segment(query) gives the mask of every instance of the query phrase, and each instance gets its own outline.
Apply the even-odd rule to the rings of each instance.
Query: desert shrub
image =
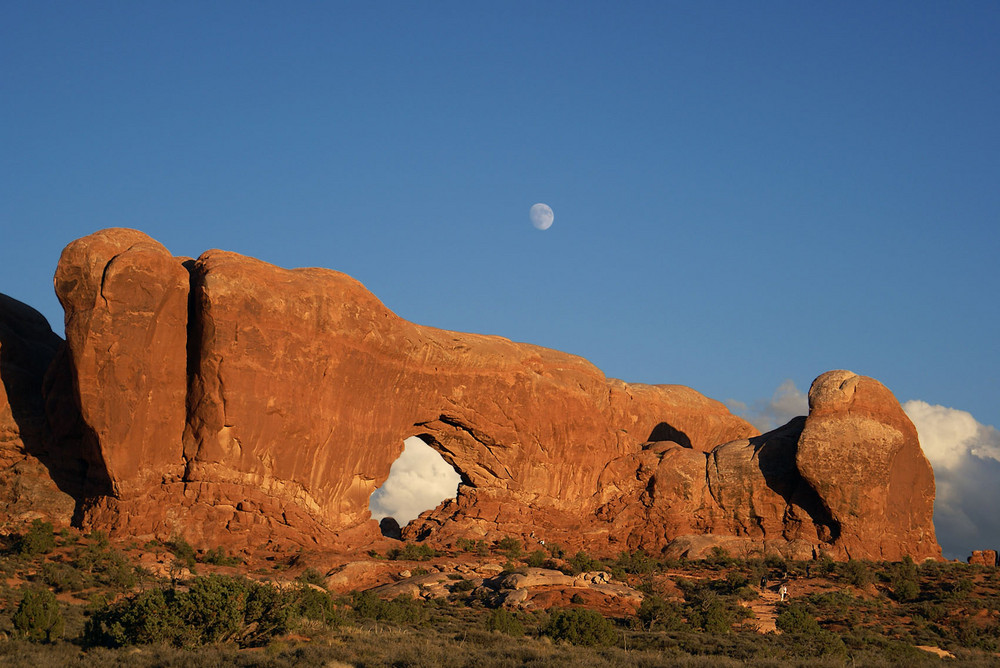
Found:
[[[764,560],[764,564],[767,568],[777,570],[784,572],[787,571],[788,566],[786,560],[778,554],[768,554]]]
[[[656,561],[647,553],[640,549],[633,552],[621,552],[618,556],[615,565],[627,574],[647,574],[655,571],[658,565]]]
[[[305,592],[281,592],[273,587],[240,577],[211,575],[196,578],[186,592],[175,589],[154,589],[136,594],[95,612],[87,622],[84,634],[84,645],[115,647],[138,644],[163,643],[178,646],[190,646],[227,641],[236,642],[242,646],[258,646],[274,636],[286,632],[296,612],[303,611],[298,605]]]
[[[295,616],[310,620],[319,621],[332,626],[341,626],[344,622],[343,617],[338,610],[332,597],[327,593],[304,585],[294,595],[294,608]]]
[[[585,552],[581,550],[576,553],[568,562],[574,573],[604,570],[604,564],[593,558]]]
[[[815,618],[807,612],[804,606],[797,604],[790,604],[784,608],[778,616],[775,623],[778,628],[785,632],[810,634],[819,632],[821,628],[819,624]]]
[[[667,631],[677,630],[683,627],[683,620],[679,606],[657,595],[647,595],[643,600],[637,612],[637,618],[644,629],[651,631],[655,628],[660,628]]]
[[[390,600],[381,599],[371,592],[367,591],[354,594],[351,605],[356,615],[360,617],[380,621],[399,623],[419,623],[425,620],[427,616],[426,610],[416,601],[411,597],[402,595]]]
[[[392,548],[387,555],[387,559],[394,560],[423,561],[428,560],[437,556],[437,551],[429,545],[422,543],[418,544],[414,543],[405,543],[403,548]]]
[[[740,571],[732,570],[727,573],[725,580],[725,587],[726,593],[733,593],[749,585],[749,581],[746,575]]]
[[[531,567],[542,567],[546,561],[548,557],[547,553],[544,551],[539,549],[534,551],[529,554],[526,560],[526,564]]]
[[[13,626],[17,633],[34,642],[52,642],[61,637],[64,629],[64,621],[55,596],[49,589],[39,589],[31,588],[25,592],[12,618]]]
[[[55,536],[54,529],[51,523],[36,518],[25,533],[19,536],[15,542],[14,549],[16,553],[25,556],[31,556],[48,553],[55,547]]]
[[[81,571],[71,565],[53,562],[47,562],[41,568],[39,575],[42,582],[60,592],[74,592],[83,590],[89,585]]]
[[[614,640],[616,635],[614,626],[597,611],[584,608],[575,608],[559,611],[552,615],[543,629],[542,633],[554,639],[568,642],[575,645],[597,646],[610,645]]]
[[[200,559],[201,563],[220,566],[235,566],[242,563],[242,559],[238,557],[228,555],[221,546],[219,546],[207,551]]]
[[[476,584],[470,580],[462,579],[455,582],[451,587],[451,591],[457,593],[466,592],[471,591],[476,588]]]
[[[505,537],[496,543],[496,549],[507,556],[511,559],[516,559],[523,553],[523,545],[520,541],[512,537]]]
[[[484,556],[488,554],[488,548],[485,542],[481,539],[477,540],[466,538],[458,538],[456,544],[458,549],[464,552],[476,554],[480,556]]]
[[[139,574],[136,568],[124,554],[112,548],[106,539],[97,539],[77,551],[72,560],[72,566],[103,585],[120,590],[130,589],[136,585],[139,578]]]
[[[870,569],[866,563],[852,559],[840,565],[840,576],[848,583],[858,587],[864,587],[872,583],[872,574]]]
[[[691,625],[714,634],[723,634],[730,632],[734,619],[733,612],[722,598],[714,592],[703,588],[695,588],[685,593],[687,617]]]
[[[556,559],[562,559],[565,555],[565,551],[562,546],[556,543],[545,543],[545,548],[548,552],[550,556]]]
[[[495,631],[511,637],[522,637],[525,633],[525,628],[521,621],[512,613],[501,608],[492,611],[486,621],[486,628],[490,631]]]
[[[715,566],[726,566],[731,564],[731,560],[727,551],[722,547],[717,545],[712,547],[709,553],[704,560],[707,564]]]
[[[324,587],[326,579],[324,575],[313,567],[308,567],[295,579],[302,584],[309,584]]]
[[[182,563],[190,569],[195,567],[196,561],[196,553],[193,547],[183,538],[179,536],[174,536],[164,545],[174,554],[178,561]]]

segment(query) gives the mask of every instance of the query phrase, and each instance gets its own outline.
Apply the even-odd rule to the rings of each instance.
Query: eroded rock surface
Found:
[[[44,462],[51,462],[49,433],[42,388],[47,369],[60,350],[62,339],[53,333],[48,323],[40,313],[13,298],[0,294],[0,524],[17,523],[38,519],[68,524],[72,518],[75,503],[72,497],[58,488]]]
[[[67,365],[83,425],[79,449],[88,464],[83,523],[116,532],[166,537],[176,533],[204,546],[267,543],[354,547],[382,538],[366,506],[409,436],[419,435],[462,474],[458,496],[404,528],[404,537],[449,542],[461,537],[494,539],[508,535],[602,552],[641,547],[658,551],[682,541],[698,551],[733,540],[751,550],[783,545],[794,553],[826,551],[837,556],[939,556],[929,515],[934,483],[913,429],[893,397],[878,382],[843,371],[822,376],[811,394],[812,414],[763,436],[716,401],[683,386],[629,384],[609,378],[580,357],[496,337],[441,331],[398,318],[353,278],[326,269],[284,269],[233,253],[212,249],[193,262],[177,258],[143,233],[112,228],[76,241],[62,253],[55,286],[67,313]],[[859,503],[862,488],[875,493]]]
[[[972,565],[978,565],[992,567],[1000,566],[1000,561],[998,561],[998,552],[995,550],[973,550],[967,562]]]

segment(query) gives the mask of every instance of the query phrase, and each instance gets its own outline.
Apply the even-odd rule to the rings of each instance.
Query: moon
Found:
[[[536,203],[530,209],[529,215],[532,225],[539,230],[547,230],[552,224],[554,220],[554,213],[549,205],[542,203]]]

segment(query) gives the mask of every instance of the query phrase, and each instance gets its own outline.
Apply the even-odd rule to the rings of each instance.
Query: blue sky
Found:
[[[37,307],[61,330],[61,312],[50,285],[59,252],[69,241],[109,225],[141,228],[181,256],[223,247],[283,266],[327,266],[358,278],[399,315],[423,325],[501,335],[583,355],[610,375],[630,381],[686,384],[718,400],[762,401],[789,378],[801,390],[826,369],[845,368],[880,379],[903,401],[911,399],[967,411],[984,425],[1000,425],[1000,321],[996,254],[1000,243],[1000,7],[996,2],[619,2],[89,3],[3,2],[0,16],[0,291]],[[552,205],[556,223],[544,232],[531,227],[527,210],[538,201]]]

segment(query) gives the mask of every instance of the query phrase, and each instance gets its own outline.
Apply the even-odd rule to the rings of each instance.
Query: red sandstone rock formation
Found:
[[[720,404],[686,387],[633,385],[608,378],[582,358],[496,337],[455,333],[415,325],[395,316],[356,281],[332,270],[285,269],[216,249],[186,264],[144,234],[131,230],[105,230],[67,246],[56,274],[56,290],[67,312],[67,359],[71,377],[84,425],[81,448],[93,490],[84,506],[84,522],[107,530],[164,537],[177,532],[202,545],[266,542],[355,546],[379,536],[367,508],[369,495],[384,480],[406,437],[419,434],[461,473],[459,496],[405,528],[406,536],[439,539],[517,535],[600,551],[685,545],[691,556],[718,544],[749,550],[777,547],[796,555],[824,550],[839,556],[939,556],[927,505],[933,500],[933,482],[911,426],[895,401],[877,382],[840,371],[826,375],[858,390],[849,401],[818,379],[811,415],[763,436]],[[860,505],[851,501],[869,487],[875,492]],[[849,463],[842,471],[830,463],[840,456]]]
[[[49,461],[48,432],[42,389],[44,374],[63,342],[54,334],[42,315],[26,305],[0,293],[0,524],[25,522],[35,519],[43,519],[69,525],[75,505],[71,496],[59,490],[43,462]]]
[[[1000,561],[998,561],[998,554],[996,550],[974,550],[968,559],[968,563],[974,565],[979,565],[993,567],[1000,565]]]
[[[940,557],[932,522],[935,485],[932,470],[919,445],[916,431],[891,392],[876,380],[840,370],[827,372],[816,379],[809,392],[810,413],[799,441],[796,463],[801,475],[818,493],[839,534],[837,543],[847,555],[859,558],[897,559],[903,554]]]

